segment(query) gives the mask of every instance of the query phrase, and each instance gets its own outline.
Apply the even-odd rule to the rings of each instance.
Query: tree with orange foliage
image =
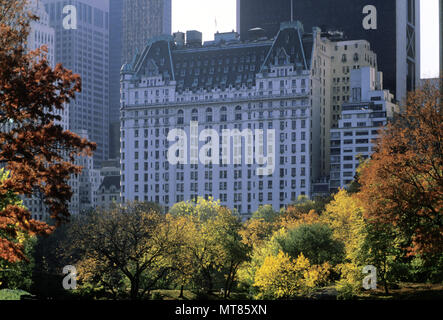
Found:
[[[258,246],[270,238],[274,232],[278,229],[278,225],[274,222],[268,222],[263,219],[250,219],[249,221],[245,222],[243,228],[239,232],[242,237],[242,242],[250,247]]]
[[[428,82],[414,92],[409,93],[404,112],[392,123],[388,125],[377,144],[377,148],[370,161],[361,168],[360,179],[361,189],[357,197],[362,201],[368,221],[374,221],[391,224],[397,226],[411,242],[410,249],[410,254],[443,253],[443,120],[442,93],[437,85]]]
[[[292,229],[301,225],[306,224],[312,224],[320,222],[320,215],[316,211],[312,209],[307,212],[297,206],[291,205],[286,209],[285,213],[280,216],[277,222],[278,228]]]
[[[44,56],[45,49],[27,53],[26,40],[29,34],[29,22],[38,18],[25,11],[26,0],[0,0],[0,166],[7,170],[8,176],[0,185],[0,199],[11,193],[28,196],[38,193],[42,194],[43,201],[50,211],[50,217],[56,221],[56,226],[69,219],[68,203],[72,195],[71,189],[67,182],[72,174],[80,174],[82,167],[73,164],[77,155],[91,155],[97,146],[53,123],[61,119],[54,111],[63,109],[64,104],[70,102],[81,89],[81,81],[79,76],[64,68],[59,63],[53,70]],[[54,229],[45,223],[32,220],[29,211],[21,206],[9,203],[6,207],[0,209],[0,258],[11,263],[26,259],[22,246],[17,240],[18,234],[22,232],[29,234],[48,234]]]

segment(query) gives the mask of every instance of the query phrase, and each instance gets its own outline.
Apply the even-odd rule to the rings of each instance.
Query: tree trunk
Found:
[[[385,293],[387,295],[389,295],[388,286],[386,279],[385,277],[384,281],[384,285]]]
[[[207,292],[208,294],[212,293],[213,286],[212,279],[211,275],[209,270],[206,270],[206,275],[208,288]]]
[[[229,290],[230,284],[232,273],[232,265],[231,263],[229,273],[226,279],[224,291],[224,299],[228,299],[227,298],[229,294]]]
[[[386,261],[383,261],[384,269],[383,276],[383,280],[385,292],[386,295],[389,295],[387,280],[386,273],[387,275],[387,270]]]
[[[183,295],[184,291],[184,285],[181,285],[179,298],[184,298],[184,293]]]
[[[131,281],[130,298],[132,300],[138,300],[139,285],[139,281],[138,277],[136,277]]]

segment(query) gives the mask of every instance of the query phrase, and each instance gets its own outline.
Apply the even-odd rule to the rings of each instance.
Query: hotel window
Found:
[[[213,121],[212,118],[213,120],[212,115],[212,110],[211,108],[207,108],[206,111],[206,120],[207,122],[211,122]]]
[[[235,109],[235,120],[240,121],[242,120],[242,113],[241,113],[242,111],[241,106],[237,106]]]
[[[178,110],[178,113],[177,124],[184,124],[184,111],[182,110]]]
[[[198,111],[197,109],[193,109],[192,112],[191,120],[194,121],[198,121]]]

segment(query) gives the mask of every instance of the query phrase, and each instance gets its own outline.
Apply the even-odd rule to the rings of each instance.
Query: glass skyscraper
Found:
[[[56,43],[55,52],[55,63],[61,63],[65,67],[80,75],[82,80],[82,92],[76,95],[76,99],[71,101],[68,107],[69,111],[69,129],[75,133],[87,131],[89,139],[97,144],[97,149],[94,154],[94,166],[99,166],[101,161],[108,159],[109,149],[109,0],[77,1],[43,0],[50,19],[50,24],[55,30]],[[63,12],[66,5],[73,5],[76,9],[76,29],[65,29],[63,22],[68,14]]]

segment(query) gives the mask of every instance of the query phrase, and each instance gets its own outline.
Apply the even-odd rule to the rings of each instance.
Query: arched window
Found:
[[[226,107],[222,107],[220,111],[220,121],[222,122],[226,122],[227,120],[227,109]]]
[[[212,110],[211,108],[207,108],[206,111],[206,121],[208,122],[212,122],[213,120],[212,114]]]
[[[193,109],[192,111],[192,115],[191,117],[192,121],[198,121],[198,111],[197,109]]]

